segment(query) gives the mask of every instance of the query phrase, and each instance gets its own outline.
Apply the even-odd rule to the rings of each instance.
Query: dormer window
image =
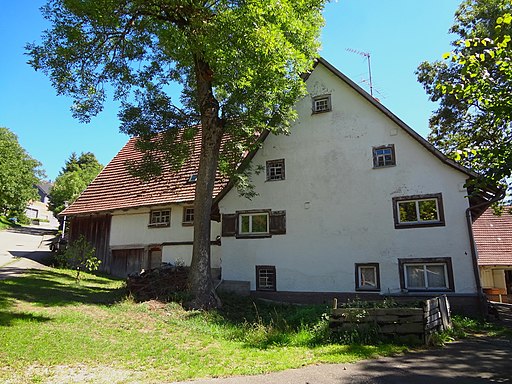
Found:
[[[331,106],[331,96],[329,95],[323,95],[321,96],[317,96],[312,99],[312,108],[313,114],[327,112],[331,111],[332,107]]]
[[[193,174],[189,177],[188,182],[189,183],[195,183],[197,180],[197,174]]]

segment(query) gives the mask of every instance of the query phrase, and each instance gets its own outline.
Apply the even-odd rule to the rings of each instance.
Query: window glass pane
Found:
[[[255,233],[263,233],[268,232],[267,225],[267,216],[266,214],[263,214],[259,215],[253,215],[252,218],[252,232]]]
[[[360,267],[360,287],[374,288],[377,286],[376,279],[376,268],[374,267]]]
[[[438,288],[447,288],[445,273],[445,269],[444,265],[426,265],[427,276],[428,282],[428,287],[433,288],[431,287]]]
[[[241,232],[244,233],[249,233],[249,224],[250,216],[241,216]]]
[[[436,221],[438,220],[436,200],[434,199],[431,199],[427,200],[422,200],[418,201],[420,217],[421,222],[422,221]]]
[[[407,282],[407,288],[426,288],[425,283],[424,266],[420,265],[408,265],[405,266]]]
[[[416,204],[413,200],[409,202],[400,202],[398,203],[400,219],[400,222],[414,222],[418,221],[416,210]]]

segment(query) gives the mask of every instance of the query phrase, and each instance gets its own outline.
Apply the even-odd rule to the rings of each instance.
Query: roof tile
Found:
[[[478,252],[478,265],[512,265],[512,214],[508,214],[508,209],[500,216],[494,214],[490,207],[474,222],[473,227],[474,236]]]

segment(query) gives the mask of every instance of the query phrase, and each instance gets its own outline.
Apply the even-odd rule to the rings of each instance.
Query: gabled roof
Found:
[[[191,149],[191,155],[179,171],[173,171],[167,166],[161,175],[148,181],[144,181],[131,175],[128,171],[125,164],[127,160],[138,160],[142,159],[142,153],[135,148],[136,138],[131,138],[128,142],[91,183],[73,204],[61,212],[61,216],[71,216],[85,214],[104,213],[119,209],[123,209],[161,205],[194,201],[196,183],[189,181],[190,177],[197,173],[199,163],[200,145],[200,131],[196,136]],[[216,180],[213,193],[215,197],[228,181],[218,174]]]
[[[430,143],[384,106],[370,95],[362,88],[328,62],[328,61],[320,57],[317,60],[314,67],[321,63],[324,66],[358,93],[383,113],[425,148],[444,163],[471,177],[477,176],[475,173],[447,157]],[[310,76],[306,76],[307,79]]]
[[[508,208],[504,210],[501,216],[495,215],[489,207],[473,224],[474,239],[477,246],[478,256],[478,265],[512,265],[512,214],[508,213]]]

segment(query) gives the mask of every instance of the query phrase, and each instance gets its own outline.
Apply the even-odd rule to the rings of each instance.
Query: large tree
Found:
[[[103,165],[100,164],[92,152],[83,153],[78,157],[74,152],[66,162],[51,188],[49,198],[50,198],[49,209],[56,215],[60,213],[67,205],[75,201],[78,197],[99,173],[103,169]]]
[[[512,49],[510,45],[512,2],[508,0],[466,0],[460,6],[455,15],[455,23],[449,31],[457,35],[457,39],[452,43],[453,51],[444,55],[444,60],[431,63],[425,62],[420,65],[417,72],[418,78],[433,101],[439,102],[439,106],[430,119],[430,140],[446,153],[467,166],[482,174],[481,186],[492,186],[504,184],[507,177],[511,177],[512,165]]]
[[[143,162],[128,164],[133,173],[143,176],[158,174],[167,162],[178,168],[187,157],[194,135],[201,134],[201,148],[195,198],[194,242],[190,276],[193,307],[206,308],[218,305],[210,274],[210,218],[214,183],[217,170],[228,171],[242,153],[250,149],[259,135],[267,129],[275,133],[286,133],[294,115],[293,104],[306,92],[301,76],[311,68],[319,47],[318,38],[323,19],[321,13],[325,0],[49,0],[43,11],[53,27],[44,33],[41,45],[29,44],[27,48],[31,66],[48,74],[58,93],[74,97],[73,114],[82,121],[87,121],[101,110],[107,94],[106,82],[111,85],[114,97],[122,101],[120,114],[122,131],[139,137],[138,148],[145,153]],[[178,100],[171,98],[172,83],[181,85],[181,94]]]
[[[40,169],[41,163],[30,157],[19,143],[16,135],[7,128],[0,126],[0,214],[20,219],[24,216],[24,212],[27,205],[30,200],[39,199],[35,185],[39,182],[39,178],[44,176],[44,172]]]

